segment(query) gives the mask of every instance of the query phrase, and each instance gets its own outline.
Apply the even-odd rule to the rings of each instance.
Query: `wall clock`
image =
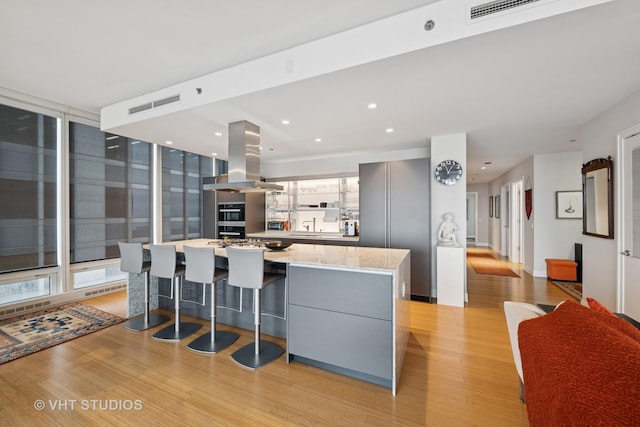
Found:
[[[442,184],[447,185],[453,185],[461,178],[462,174],[462,167],[457,161],[453,160],[444,160],[438,164],[435,168],[434,173],[435,179]]]

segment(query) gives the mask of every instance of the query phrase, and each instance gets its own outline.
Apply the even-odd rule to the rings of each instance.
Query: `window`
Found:
[[[163,241],[171,241],[189,239],[202,237],[202,226],[201,222],[202,210],[202,178],[213,175],[213,161],[207,157],[174,149],[162,147],[162,237]]]
[[[57,167],[56,156],[60,122],[57,118],[0,104],[0,201],[0,273],[53,266],[57,265],[56,204]]]
[[[119,257],[118,241],[149,243],[151,234],[151,158],[151,144],[133,139],[102,132],[98,128],[80,123],[71,122],[69,127],[70,215],[70,262],[74,263],[107,259]]]
[[[313,179],[306,179],[282,182],[276,182],[284,187],[284,191],[267,192],[266,197],[266,215],[267,221],[288,221],[291,231],[340,233],[344,232],[344,220],[359,220],[359,177],[348,177]]]

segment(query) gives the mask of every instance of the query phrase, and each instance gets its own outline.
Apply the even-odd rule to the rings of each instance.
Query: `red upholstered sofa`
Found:
[[[640,331],[629,323],[609,313],[590,309],[568,300],[546,315],[521,322],[518,329],[518,341],[523,371],[524,393],[530,426],[640,426]]]

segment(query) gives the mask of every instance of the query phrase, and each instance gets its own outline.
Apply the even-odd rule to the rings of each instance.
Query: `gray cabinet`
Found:
[[[409,249],[411,253],[411,281],[412,295],[418,299],[430,299],[431,257],[430,218],[430,159],[425,158],[399,161],[361,164],[359,169],[360,177],[360,246]]]
[[[287,349],[290,359],[310,362],[324,368],[390,387],[393,379],[393,296],[392,275],[296,266],[290,266],[288,273],[289,291]]]

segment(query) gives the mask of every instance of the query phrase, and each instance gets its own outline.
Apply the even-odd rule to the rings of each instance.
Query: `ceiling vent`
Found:
[[[180,95],[179,94],[171,96],[165,98],[143,104],[133,107],[129,108],[129,115],[130,115],[156,108],[169,104],[180,101]]]
[[[514,8],[539,2],[541,0],[497,0],[486,3],[477,5],[470,8],[470,19],[473,20],[509,10]]]
[[[151,109],[153,106],[151,102],[129,108],[129,113],[130,115]]]
[[[153,108],[155,108],[172,103],[177,102],[180,100],[180,94],[168,97],[167,97],[153,102]]]

